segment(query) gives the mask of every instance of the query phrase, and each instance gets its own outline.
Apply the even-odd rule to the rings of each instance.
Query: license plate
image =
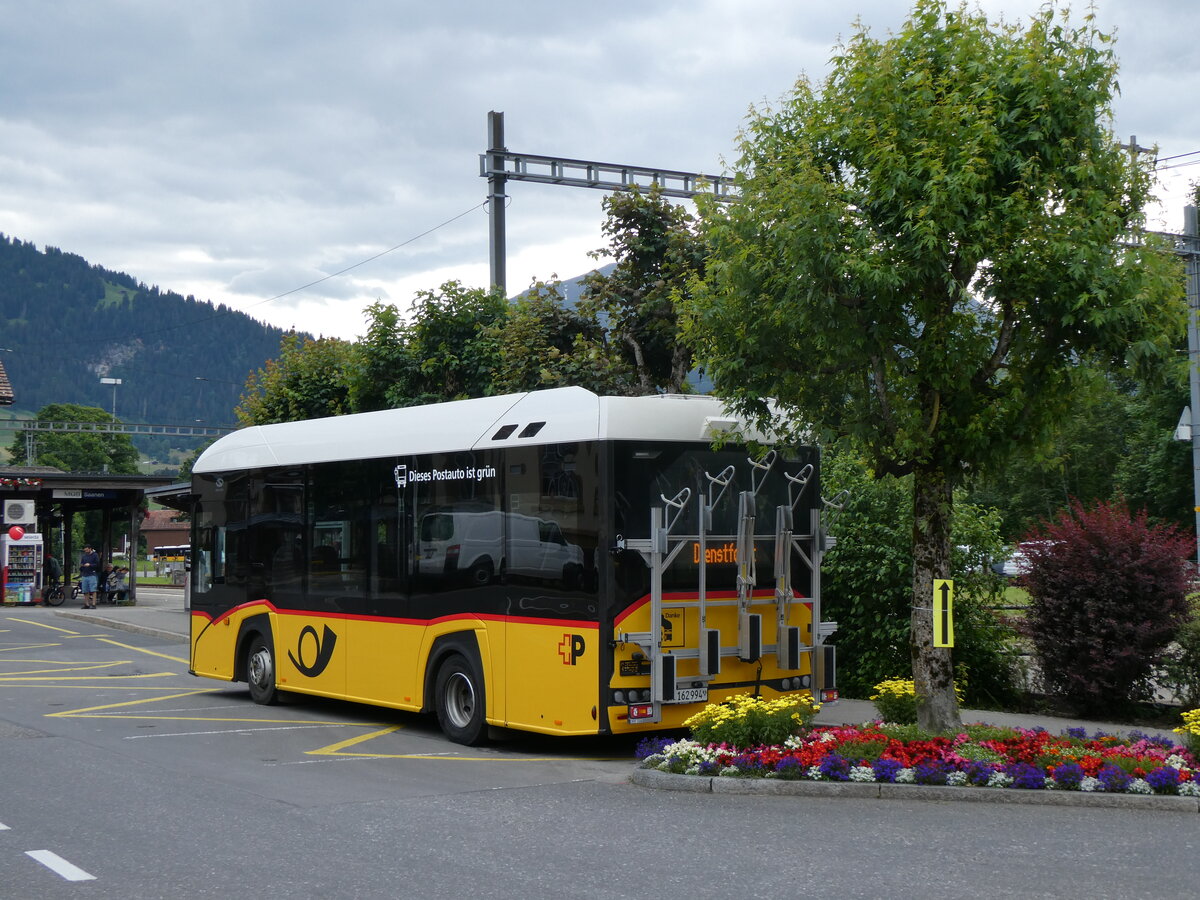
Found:
[[[678,686],[675,690],[675,699],[665,702],[681,703],[707,702],[708,698],[708,691],[706,687],[679,688]]]

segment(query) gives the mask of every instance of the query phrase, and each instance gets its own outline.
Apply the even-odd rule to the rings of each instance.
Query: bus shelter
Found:
[[[83,538],[92,544],[104,563],[112,562],[114,553],[131,548],[136,555],[146,491],[172,483],[171,476],[117,475],[102,473],[72,473],[46,466],[0,467],[0,510],[5,530],[16,524],[43,535],[47,554],[60,549],[64,582],[72,576],[83,548],[74,546],[72,534],[75,516],[90,512],[98,512],[99,525]],[[136,600],[136,567],[130,566],[129,597]]]

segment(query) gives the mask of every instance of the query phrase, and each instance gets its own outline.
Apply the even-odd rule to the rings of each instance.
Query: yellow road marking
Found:
[[[346,747],[355,745],[399,730],[403,726],[393,725],[368,734],[344,740],[328,746],[310,751],[306,751],[306,755],[376,755],[374,754],[340,754],[341,750]]]
[[[305,751],[305,755],[316,756],[349,757],[446,761],[495,762],[509,763],[526,762],[585,761],[615,761],[609,758],[552,757],[531,757],[509,758],[497,756],[471,756],[440,753],[414,753],[404,754],[357,752],[345,752],[346,749],[395,732],[404,727],[400,725],[393,725],[367,734],[347,739],[315,750]]]
[[[87,665],[81,665],[64,668],[40,669],[0,673],[0,678],[6,678],[19,675],[29,675],[47,673],[61,673],[77,671],[91,671],[101,669],[110,668],[121,665],[127,664],[127,660],[122,662],[99,663]],[[43,662],[51,665],[53,661],[38,661],[30,660],[29,662]],[[21,662],[18,660],[5,660],[5,662]]]
[[[64,717],[103,710],[120,708],[158,701],[217,693],[219,689],[201,689],[160,697],[145,698],[140,700],[128,701],[78,709],[79,710],[62,711],[45,715],[48,717]]]
[[[16,650],[27,650],[51,648],[62,646],[60,643],[41,643],[30,645],[16,645],[9,647],[0,648],[0,652],[10,652]]]
[[[21,622],[25,624],[29,624],[69,634],[78,634],[78,632],[68,629],[58,627],[33,620],[27,620],[9,617],[10,622],[11,621]]]
[[[131,645],[126,644],[107,638],[100,638],[101,642],[109,644],[130,650],[135,651],[181,663],[186,664],[190,661],[182,658],[165,654]]]
[[[0,683],[11,682],[36,681],[41,682],[70,681],[78,681],[82,680],[91,681],[103,680],[112,683],[118,679],[126,680],[156,678],[178,676],[178,672],[161,672],[159,673],[147,673],[134,675],[114,676],[110,675],[98,676],[71,676],[60,678],[53,676],[46,676],[32,677],[0,675]]]

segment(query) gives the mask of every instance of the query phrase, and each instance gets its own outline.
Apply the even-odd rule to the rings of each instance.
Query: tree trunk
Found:
[[[918,467],[914,471],[913,501],[914,517],[912,546],[913,554],[913,599],[911,617],[911,658],[916,695],[919,728],[932,733],[948,733],[962,728],[954,686],[954,675],[951,649],[933,647],[933,623],[934,579],[950,577],[951,525],[953,502],[951,480],[943,469]]]

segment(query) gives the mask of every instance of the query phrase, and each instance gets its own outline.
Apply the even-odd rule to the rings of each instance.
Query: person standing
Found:
[[[101,565],[100,557],[95,551],[91,544],[85,544],[83,553],[80,559],[80,574],[81,590],[84,595],[83,609],[96,609],[96,595]]]

